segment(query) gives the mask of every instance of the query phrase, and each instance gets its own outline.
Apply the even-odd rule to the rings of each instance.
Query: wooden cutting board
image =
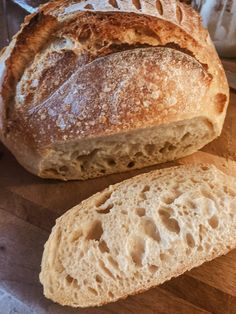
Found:
[[[32,313],[68,314],[77,313],[145,313],[184,313],[188,314],[203,313],[236,314],[236,250],[225,256],[219,258],[149,291],[136,296],[129,297],[125,300],[94,309],[73,309],[57,305],[43,297],[42,288],[39,283],[38,276],[43,247],[56,218],[73,206],[94,193],[103,189],[109,185],[142,172],[146,172],[159,167],[152,167],[139,171],[109,176],[83,182],[63,182],[40,179],[28,173],[17,163],[12,155],[0,144],[0,314],[13,313],[27,314]],[[231,93],[231,100],[223,132],[219,138],[204,148],[206,152],[236,160],[236,94]]]

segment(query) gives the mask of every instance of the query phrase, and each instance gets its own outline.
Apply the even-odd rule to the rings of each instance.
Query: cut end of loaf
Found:
[[[215,137],[215,131],[212,125],[207,119],[201,117],[189,120],[170,123],[168,124],[115,135],[104,138],[91,138],[86,141],[71,142],[61,145],[57,145],[48,155],[41,164],[42,169],[39,175],[45,178],[59,178],[65,180],[86,179],[119,172],[123,172],[141,168],[177,159],[190,154],[201,148]],[[83,150],[79,149],[83,146]]]
[[[91,197],[69,211],[59,218],[45,247],[42,263],[42,270],[39,278],[44,286],[44,292],[47,297],[62,304],[78,307],[96,306],[115,301],[126,296],[148,289],[218,256],[226,253],[235,246],[236,228],[236,183],[234,178],[226,175],[213,166],[205,165],[192,165],[164,169],[135,177],[110,187],[102,192]]]

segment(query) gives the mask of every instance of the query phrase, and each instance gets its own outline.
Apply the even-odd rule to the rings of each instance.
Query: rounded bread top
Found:
[[[177,1],[164,0],[160,1],[120,1],[116,0],[102,1],[95,0],[87,1],[57,0],[41,6],[38,12],[27,17],[20,31],[0,57],[1,68],[0,73],[1,90],[0,105],[0,136],[7,146],[11,146],[12,138],[14,133],[14,142],[18,139],[40,151],[46,147],[57,143],[86,137],[106,135],[200,116],[206,116],[218,133],[222,126],[228,101],[228,88],[223,69],[207,32],[201,25],[200,16],[189,7]]]

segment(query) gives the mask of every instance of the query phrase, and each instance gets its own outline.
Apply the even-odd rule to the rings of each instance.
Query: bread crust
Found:
[[[140,5],[126,1],[69,1],[56,0],[40,7],[39,12],[27,17],[19,32],[0,57],[1,68],[0,73],[0,139],[13,153],[21,164],[30,171],[43,177],[43,162],[57,145],[74,141],[78,141],[82,138],[100,137],[127,132],[144,127],[156,126],[199,116],[206,118],[212,125],[213,135],[210,140],[219,135],[221,131],[229,98],[227,81],[221,64],[206,30],[202,28],[199,16],[189,7],[179,2],[166,0],[161,7],[159,2],[140,1]],[[157,46],[163,46],[162,54],[155,59],[163,64],[160,83],[154,76],[154,84],[162,84],[169,70],[168,60],[173,65],[181,64],[179,81],[184,80],[183,93],[179,92],[183,88],[173,85],[167,87],[167,94],[176,93],[176,103],[173,107],[163,103],[163,97],[155,99],[147,107],[146,96],[150,95],[149,91],[140,94],[138,98],[140,105],[135,104],[136,111],[130,111],[130,107],[119,110],[130,97],[134,103],[138,87],[136,74],[141,77],[148,76],[150,70],[144,60],[149,60],[151,55],[157,55]],[[133,91],[119,94],[119,103],[114,105],[111,99],[107,99],[104,93],[105,85],[98,83],[95,100],[93,87],[89,82],[99,82],[99,76],[103,69],[109,68],[109,62],[112,70],[103,72],[102,78],[114,94],[119,90],[112,88],[112,84],[122,76],[120,71],[114,64],[134,69],[130,76],[129,88]],[[86,85],[86,93],[80,90],[80,101],[75,110],[70,105],[71,95],[76,92],[76,84],[82,86]],[[193,82],[186,83],[185,72],[189,68],[192,72]],[[139,72],[135,72],[135,58],[139,61]],[[110,109],[105,111],[100,108],[105,103]],[[87,76],[87,80],[79,79],[79,75]],[[153,54],[145,54],[152,48]],[[74,88],[68,87],[75,81]],[[61,176],[50,174],[56,178]],[[102,48],[98,45],[102,41]],[[145,84],[149,83],[147,77]]]

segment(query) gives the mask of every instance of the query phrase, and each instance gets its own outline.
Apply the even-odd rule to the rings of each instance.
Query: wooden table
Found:
[[[83,182],[63,182],[40,179],[28,173],[17,163],[12,155],[0,144],[0,314],[15,313],[25,314],[32,313],[66,314],[79,313],[161,313],[184,313],[188,314],[203,313],[236,314],[236,250],[228,254],[189,272],[158,287],[136,296],[129,297],[124,300],[95,309],[73,309],[57,305],[43,297],[42,288],[39,283],[38,276],[43,246],[54,223],[55,219],[71,207],[95,192],[101,190],[107,186],[138,173],[147,171],[158,167],[117,175],[113,175]],[[204,148],[205,151],[227,157],[236,160],[236,94],[231,93],[231,100],[222,136]]]

